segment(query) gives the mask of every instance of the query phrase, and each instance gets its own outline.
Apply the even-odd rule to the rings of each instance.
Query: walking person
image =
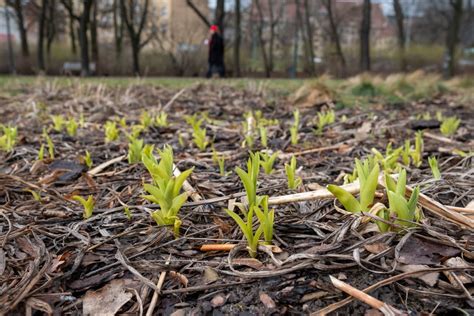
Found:
[[[225,76],[224,53],[224,43],[223,38],[217,25],[212,25],[210,28],[210,39],[208,43],[209,47],[208,65],[208,69],[206,77],[211,78],[216,72],[221,78]]]

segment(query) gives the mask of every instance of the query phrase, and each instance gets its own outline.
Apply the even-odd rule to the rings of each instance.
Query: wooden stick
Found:
[[[340,143],[333,145],[325,147],[322,147],[310,149],[298,152],[290,153],[282,153],[278,156],[280,160],[281,159],[287,159],[292,157],[293,156],[298,156],[315,153],[332,150],[338,149],[343,145],[349,144],[347,143],[349,142],[345,143]]]
[[[318,189],[318,190],[299,193],[287,195],[270,197],[268,201],[269,205],[275,205],[287,203],[315,200],[330,199],[334,198],[334,195],[325,188],[323,189]],[[341,186],[345,190],[352,194],[357,194],[360,190],[360,185],[358,181],[354,181],[356,182]]]
[[[112,159],[105,162],[88,171],[88,173],[90,176],[94,176],[96,175],[109,166],[116,163],[121,161],[125,159],[127,155],[123,155]]]
[[[473,214],[474,216],[474,209],[472,208],[467,208],[451,206],[447,206],[448,209],[458,212],[465,213]]]
[[[200,251],[206,252],[211,251],[229,251],[233,249],[236,245],[234,244],[205,244],[200,247]]]
[[[146,314],[146,316],[152,316],[155,307],[159,296],[159,292],[160,292],[164,282],[166,275],[167,272],[166,271],[162,271],[159,278],[156,288],[159,290],[154,292],[153,296]],[[171,256],[171,254],[165,264],[168,265],[169,265]]]
[[[385,315],[402,315],[402,312],[396,309],[390,305],[383,302],[359,290],[344,282],[339,280],[331,275],[330,279],[334,286],[340,290],[359,300],[380,311]]]
[[[166,112],[167,111],[168,111],[171,106],[176,100],[186,89],[187,88],[182,88],[181,90],[177,92],[167,104],[163,107],[162,111]]]
[[[192,186],[186,179],[183,184],[183,188],[185,192],[186,191],[193,201],[198,201],[203,200],[203,198]],[[176,178],[177,177],[181,174],[181,172],[174,163],[173,165],[173,174]]]

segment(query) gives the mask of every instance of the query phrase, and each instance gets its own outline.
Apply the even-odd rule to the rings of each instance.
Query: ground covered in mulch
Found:
[[[219,85],[196,85],[188,88],[170,103],[177,90],[149,86],[111,87],[74,84],[69,86],[43,84],[24,86],[15,94],[0,96],[0,123],[18,126],[18,142],[12,152],[0,154],[0,314],[42,313],[69,314],[145,314],[150,306],[161,273],[167,270],[153,313],[159,315],[228,315],[336,313],[341,315],[374,314],[380,313],[336,289],[329,279],[330,274],[360,290],[368,288],[370,295],[400,310],[416,314],[461,315],[474,313],[474,253],[473,212],[449,209],[466,220],[463,224],[422,207],[424,217],[415,227],[398,232],[379,233],[373,222],[337,210],[339,204],[332,199],[305,201],[275,205],[274,244],[282,250],[272,254],[260,250],[256,260],[251,260],[243,246],[229,252],[201,252],[202,244],[225,243],[244,244],[240,230],[224,211],[231,199],[240,199],[244,190],[236,174],[220,175],[210,148],[203,152],[193,146],[190,126],[184,120],[185,115],[207,113],[206,128],[215,150],[225,156],[226,172],[245,165],[249,150],[243,147],[242,123],[246,112],[260,110],[266,119],[279,119],[268,130],[268,148],[281,151],[273,174],[259,176],[259,194],[278,196],[320,189],[331,183],[342,184],[343,176],[352,172],[355,158],[364,158],[374,147],[383,152],[390,141],[395,147],[414,140],[415,128],[425,128],[423,163],[420,167],[408,166],[408,184],[413,187],[420,184],[422,193],[445,206],[463,208],[474,199],[473,148],[473,105],[456,103],[447,96],[405,104],[372,103],[369,107],[335,107],[336,122],[325,128],[322,136],[313,133],[315,113],[336,104],[337,100],[315,103],[302,109],[299,145],[291,145],[289,128],[293,120],[293,105],[288,98],[258,86],[240,89]],[[123,133],[118,141],[106,143],[102,126],[108,120],[125,118],[127,125],[138,124],[143,110],[156,113],[166,108],[170,125],[166,127],[150,127],[140,135],[145,142],[159,148],[166,144],[173,146],[176,166],[181,170],[195,167],[188,181],[202,199],[187,202],[181,211],[181,236],[176,239],[167,227],[158,227],[149,214],[156,206],[143,199],[143,184],[151,180],[143,165],[120,160],[91,175],[80,159],[89,150],[95,167],[128,153],[128,142]],[[49,131],[55,147],[55,158],[37,162],[39,148],[44,142],[43,129],[50,126],[52,113],[78,118],[82,112],[86,123],[75,136]],[[437,120],[419,121],[428,112],[433,119],[437,111],[463,119],[458,132],[450,139],[440,138]],[[296,191],[288,190],[284,166],[295,153],[304,184]],[[84,220],[82,206],[70,198],[75,194],[83,196],[93,195],[96,203],[92,218]],[[427,159],[430,155],[438,158],[443,179],[434,181]],[[257,136],[253,150],[263,149]],[[378,199],[386,202],[384,191],[380,189]],[[414,269],[421,269],[425,274],[413,274]],[[124,209],[131,210],[130,219]]]

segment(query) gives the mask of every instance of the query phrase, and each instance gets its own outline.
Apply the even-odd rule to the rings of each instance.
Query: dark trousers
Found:
[[[210,63],[209,62],[208,69],[206,76],[207,78],[211,78],[212,77],[214,73],[218,73],[219,76],[223,78],[225,75],[225,69],[224,64],[220,64]]]

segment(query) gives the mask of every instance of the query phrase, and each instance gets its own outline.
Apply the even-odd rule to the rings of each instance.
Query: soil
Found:
[[[413,314],[459,315],[474,314],[474,304],[467,294],[474,295],[474,234],[472,230],[422,207],[424,217],[417,226],[406,231],[381,234],[373,229],[376,225],[336,210],[341,206],[332,199],[275,205],[275,243],[282,251],[274,256],[285,263],[281,266],[265,252],[260,251],[256,261],[248,261],[247,251],[217,252],[200,252],[200,245],[216,243],[244,244],[240,230],[224,211],[230,199],[244,190],[236,174],[220,175],[209,148],[201,153],[192,143],[191,129],[184,119],[185,115],[207,113],[207,131],[216,151],[224,153],[226,172],[245,165],[249,150],[243,147],[242,123],[246,112],[261,110],[265,119],[278,119],[278,123],[268,128],[269,149],[296,154],[304,185],[295,191],[288,190],[284,166],[290,155],[277,159],[274,174],[259,176],[260,194],[277,196],[314,190],[332,183],[342,185],[342,175],[353,172],[354,159],[369,156],[373,147],[383,152],[390,141],[394,147],[402,146],[407,139],[414,141],[415,129],[425,128],[423,162],[420,167],[408,166],[408,184],[413,187],[420,184],[421,192],[443,205],[463,208],[474,199],[473,149],[474,113],[472,106],[456,103],[448,96],[406,104],[373,103],[367,108],[348,107],[336,110],[336,122],[326,127],[322,136],[312,132],[318,110],[334,108],[335,100],[302,109],[299,145],[291,146],[289,128],[292,123],[294,106],[286,96],[261,88],[238,89],[226,86],[194,85],[169,104],[178,91],[153,86],[107,87],[100,85],[57,86],[45,85],[23,86],[20,94],[0,96],[0,123],[18,126],[18,142],[13,152],[0,152],[0,314],[51,313],[58,315],[97,312],[90,303],[94,299],[103,312],[129,314],[147,313],[154,291],[149,283],[156,284],[161,273],[168,271],[153,314],[160,315],[304,315],[316,312],[349,296],[331,285],[330,274],[360,290],[403,273],[396,266],[411,265],[423,255],[426,270],[443,268],[432,286],[411,274],[368,292],[374,297],[400,310]],[[95,167],[114,158],[127,154],[128,143],[124,133],[117,141],[105,143],[102,125],[107,121],[124,117],[128,125],[137,124],[144,109],[154,114],[166,107],[170,126],[149,128],[140,135],[146,143],[161,149],[166,143],[173,147],[176,165],[181,171],[194,166],[189,182],[204,200],[186,203],[181,211],[181,236],[176,240],[168,228],[157,226],[150,213],[156,206],[143,199],[143,184],[151,180],[143,165],[120,160],[91,177],[80,158],[89,150]],[[39,146],[45,142],[42,131],[51,124],[50,114],[78,117],[83,112],[86,123],[73,138],[65,132],[49,132],[55,146],[55,160],[37,161]],[[437,111],[463,119],[460,128],[452,138],[429,137],[425,134],[441,136],[437,124],[422,122],[422,115],[430,113],[433,118]],[[332,311],[334,315],[378,315],[378,311],[356,300]],[[84,221],[82,206],[70,198],[75,194],[83,196],[93,195],[96,201],[93,216]],[[434,181],[427,159],[430,155],[438,158],[443,179]],[[460,258],[466,266],[449,270],[448,259]],[[419,253],[402,251],[417,242],[427,243]],[[462,287],[451,278],[454,273],[464,281]],[[129,205],[132,216],[128,220],[123,207]],[[36,201],[29,190],[39,193],[42,201]],[[121,295],[112,295],[105,286],[113,287]],[[257,139],[253,151],[264,149]],[[386,202],[385,194],[380,190],[379,201]],[[472,214],[459,213],[472,222]],[[373,251],[371,247],[382,247],[383,251]]]

